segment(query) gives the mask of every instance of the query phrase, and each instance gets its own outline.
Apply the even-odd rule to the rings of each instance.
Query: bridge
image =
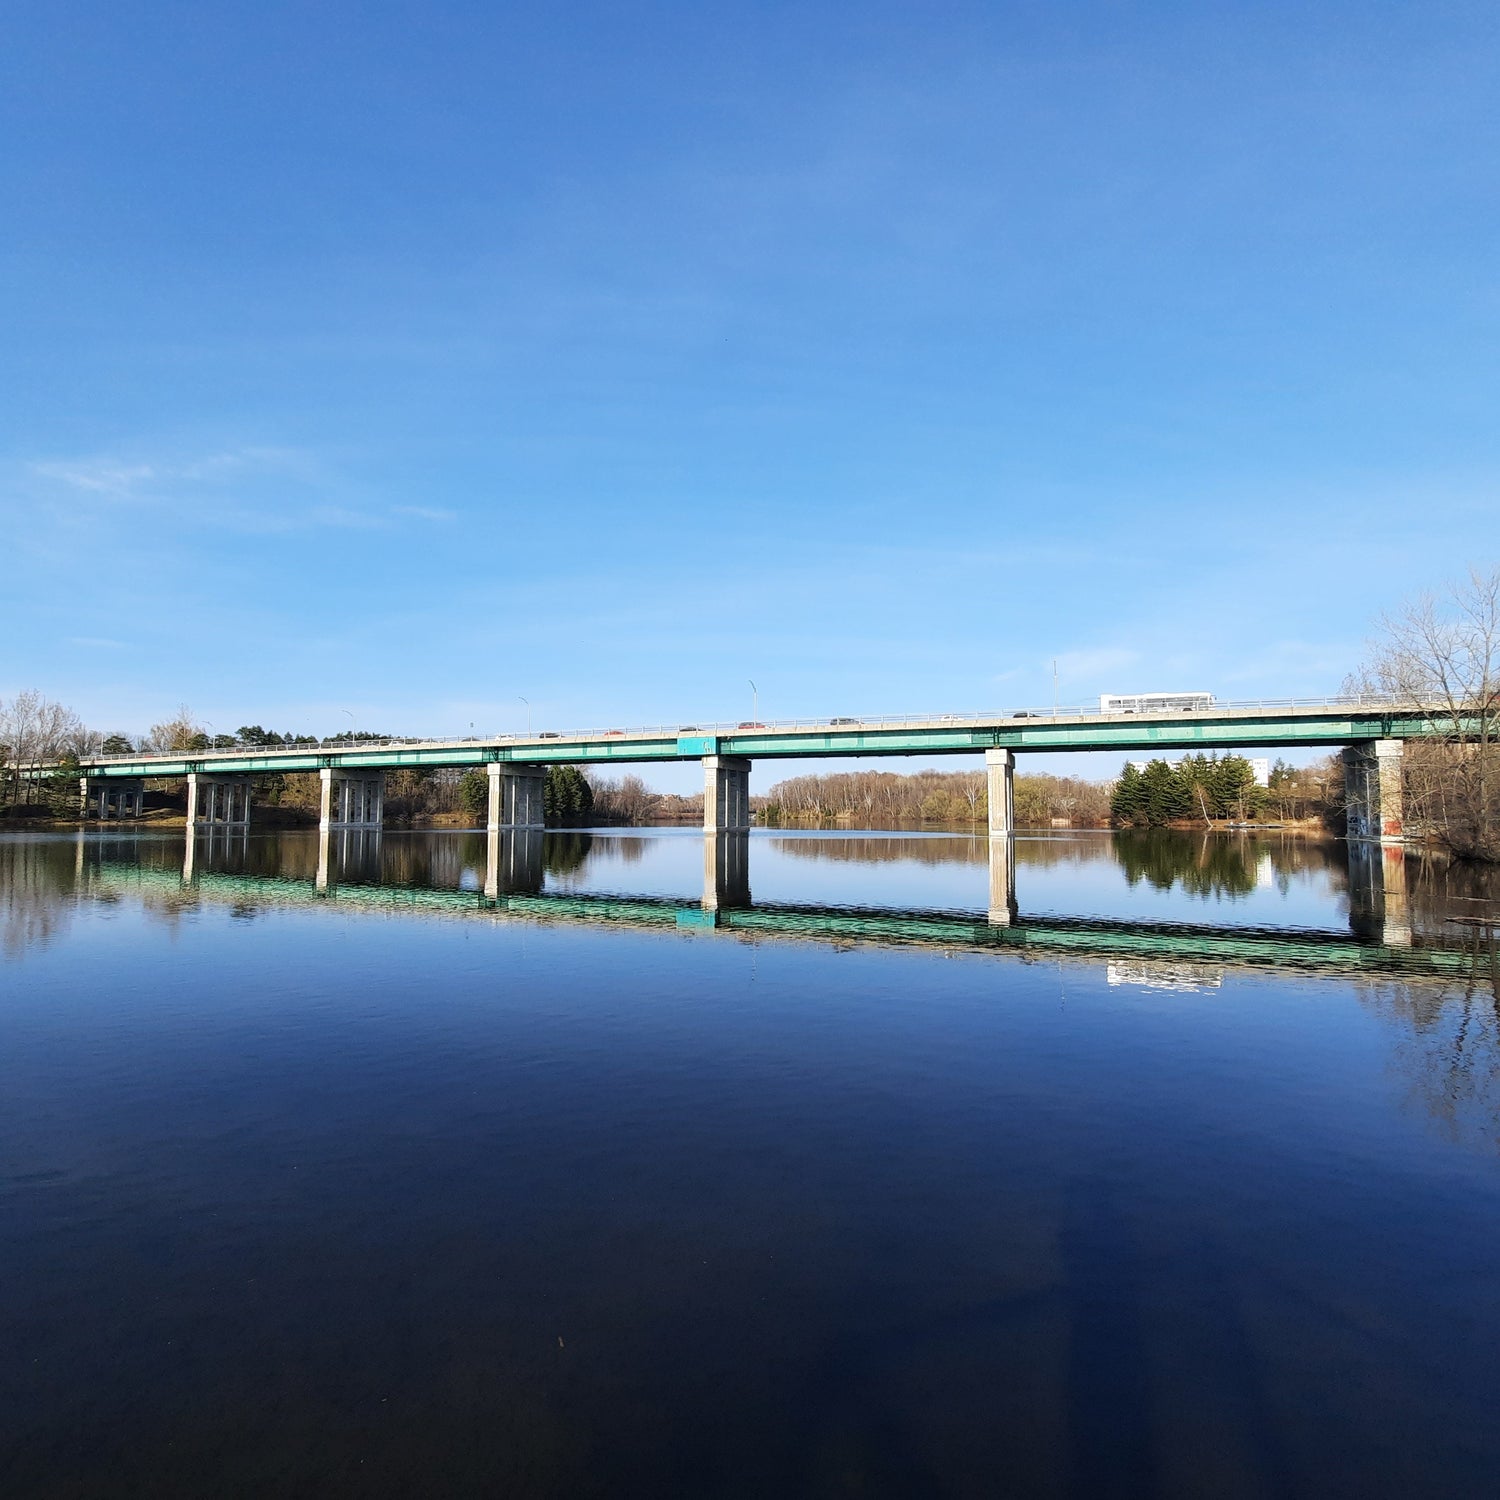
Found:
[[[1190,752],[1264,748],[1342,747],[1350,837],[1397,840],[1402,837],[1401,764],[1404,742],[1444,734],[1435,710],[1368,697],[1258,701],[1154,712],[1107,712],[1088,708],[987,714],[812,720],[598,729],[447,740],[342,741],[87,758],[80,763],[83,809],[104,819],[140,813],[147,778],[187,778],[189,823],[211,826],[248,825],[254,777],[273,773],[314,772],[322,778],[322,827],[381,826],[385,773],[395,769],[482,768],[489,774],[488,826],[494,830],[542,827],[542,781],[550,764],[593,766],[697,760],[705,767],[705,831],[722,834],[749,829],[749,769],[755,760],[984,754],[989,772],[989,832],[1003,836],[1013,829],[1013,782],[1016,754],[1059,751]]]

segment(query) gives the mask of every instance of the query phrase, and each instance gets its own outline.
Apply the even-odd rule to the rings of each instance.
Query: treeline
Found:
[[[151,726],[145,734],[134,738],[118,733],[103,736],[99,748],[104,755],[127,755],[138,752],[148,754],[245,748],[273,748],[346,744],[395,738],[385,732],[351,729],[326,737],[290,731],[282,732],[267,729],[258,724],[242,726],[232,733],[209,733],[209,727],[197,722],[189,708],[182,706],[173,718]]]
[[[984,769],[951,772],[921,771],[906,774],[875,770],[807,775],[776,783],[759,804],[762,823],[770,826],[795,825],[881,828],[915,824],[986,825],[988,820],[988,775]],[[1102,825],[1109,816],[1109,787],[1088,781],[1040,774],[1015,776],[1015,819],[1019,826],[1046,826],[1058,819],[1079,826]]]
[[[1242,755],[1196,754],[1172,762],[1158,758],[1141,767],[1127,762],[1109,798],[1110,819],[1118,827],[1160,827],[1179,822],[1253,821],[1272,816],[1286,820],[1327,819],[1341,811],[1341,773],[1331,759],[1306,768],[1295,768],[1278,759],[1264,787],[1257,784],[1252,764]]]

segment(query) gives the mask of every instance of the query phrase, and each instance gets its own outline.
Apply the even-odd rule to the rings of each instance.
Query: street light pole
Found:
[[[758,723],[758,688],[753,680],[747,679],[752,688],[753,698],[753,705],[752,720]]]
[[[526,705],[527,709],[527,737],[530,738],[532,730],[531,711],[531,706],[528,699],[518,694],[519,701]]]

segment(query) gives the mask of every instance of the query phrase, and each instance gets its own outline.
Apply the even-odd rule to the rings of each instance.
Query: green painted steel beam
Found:
[[[880,726],[766,728],[723,733],[602,734],[517,742],[432,742],[338,750],[300,748],[285,752],[263,749],[200,753],[162,758],[81,762],[79,772],[94,777],[180,778],[190,772],[232,774],[311,772],[326,768],[354,770],[465,768],[496,762],[599,764],[692,760],[714,753],[755,759],[970,755],[998,746],[1020,752],[1105,751],[1151,755],[1171,751],[1339,746],[1382,738],[1421,739],[1443,733],[1429,719],[1387,711],[1337,708],[1326,710],[1234,710],[1155,715],[1007,718]]]

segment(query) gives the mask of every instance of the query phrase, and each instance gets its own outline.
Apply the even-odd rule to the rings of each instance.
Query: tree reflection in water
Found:
[[[28,949],[45,947],[66,929],[73,909],[73,895],[76,884],[76,843],[42,836],[19,835],[0,839],[0,952],[7,958],[18,958]]]
[[[582,870],[588,862],[593,848],[593,835],[587,831],[568,830],[548,833],[544,839],[543,854],[544,868],[548,874],[563,876],[573,874]]]
[[[1380,1017],[1395,1034],[1391,1057],[1392,1070],[1406,1082],[1408,1103],[1419,1106],[1445,1135],[1455,1143],[1500,1153],[1500,1023],[1497,1019],[1496,947],[1493,938],[1476,949],[1474,971],[1462,987],[1359,981],[1357,987],[1361,1002]]]

